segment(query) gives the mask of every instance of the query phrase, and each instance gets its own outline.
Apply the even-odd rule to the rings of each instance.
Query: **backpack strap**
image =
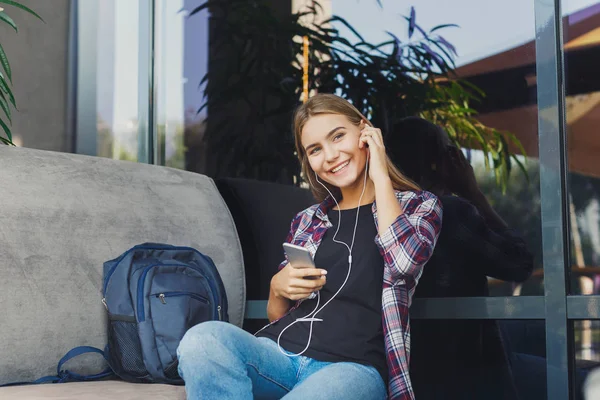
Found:
[[[68,361],[80,355],[88,353],[96,353],[104,355],[103,351],[94,347],[88,346],[80,346],[72,349],[63,356],[59,362],[57,368],[57,375],[53,377],[53,375],[42,377],[32,382],[18,382],[2,385],[0,387],[34,384],[53,383],[62,383],[74,381],[92,381],[102,379],[110,376],[114,374],[110,367],[99,373],[90,375],[83,375],[72,372],[68,370],[62,370],[63,365]]]

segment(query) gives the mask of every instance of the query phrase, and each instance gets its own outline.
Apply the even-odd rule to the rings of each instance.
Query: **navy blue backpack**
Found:
[[[103,303],[108,312],[108,343],[104,351],[90,346],[82,346],[72,349],[59,361],[56,376],[46,376],[31,382],[16,382],[0,386],[47,383],[59,383],[75,381],[93,381],[116,375],[129,382],[183,384],[183,380],[179,377],[176,349],[187,330],[202,322],[214,320],[228,321],[228,308],[226,294],[221,278],[211,258],[190,247],[178,247],[164,244],[144,243],[130,249],[117,258],[104,263]],[[98,353],[104,356],[110,368],[95,375],[81,375],[62,368],[70,359],[86,353]]]
[[[134,247],[115,259],[104,263],[103,303],[108,311],[108,342],[104,354],[113,372],[125,381],[135,382],[183,384],[177,369],[178,365],[176,351],[180,341],[188,329],[202,322],[214,320],[228,321],[226,293],[220,276],[212,259],[192,248],[150,243],[146,243]]]

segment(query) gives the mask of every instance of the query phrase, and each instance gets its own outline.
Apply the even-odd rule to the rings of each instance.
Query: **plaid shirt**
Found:
[[[375,236],[375,242],[384,259],[384,270],[382,303],[383,325],[389,375],[388,394],[389,400],[414,399],[409,373],[410,338],[409,309],[414,291],[424,266],[432,254],[441,228],[442,208],[438,198],[428,192],[404,192],[396,191],[396,196],[403,211],[383,234]],[[292,222],[286,242],[306,247],[314,257],[325,233],[332,225],[328,219],[327,214],[334,204],[333,198],[329,197],[321,203],[314,205],[296,215]],[[377,228],[377,205],[373,202],[372,211]],[[289,261],[285,260],[279,265],[280,269],[286,266]],[[301,303],[297,302],[290,312]]]

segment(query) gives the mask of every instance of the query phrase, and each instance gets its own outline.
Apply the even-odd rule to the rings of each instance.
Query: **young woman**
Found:
[[[316,266],[290,264],[286,259],[272,280],[267,310],[271,323],[254,336],[230,324],[215,322],[203,323],[189,330],[178,348],[180,374],[185,380],[188,399],[361,399],[414,399],[408,372],[410,337],[408,311],[412,296],[423,268],[433,251],[441,226],[442,211],[438,199],[430,193],[422,191],[396,169],[386,154],[381,133],[350,103],[335,95],[319,94],[300,106],[294,116],[295,142],[303,173],[319,203],[301,212],[293,219],[287,242],[309,249]]]

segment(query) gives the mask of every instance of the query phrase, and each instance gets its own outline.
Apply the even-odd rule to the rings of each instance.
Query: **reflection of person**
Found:
[[[420,189],[394,167],[387,156],[380,131],[370,126],[366,118],[348,102],[334,95],[317,95],[298,108],[294,120],[296,148],[304,174],[316,198],[321,202],[301,212],[293,219],[287,242],[308,248],[317,268],[283,262],[278,273],[272,279],[267,311],[271,323],[254,336],[234,326],[218,322],[202,323],[187,332],[178,349],[179,371],[185,381],[188,398],[229,399],[346,399],[386,399],[414,399],[408,372],[409,346],[409,327],[408,308],[419,277],[434,248],[441,225],[441,210],[437,197]],[[315,299],[309,298],[316,291]]]
[[[452,145],[443,129],[421,118],[411,117],[400,121],[385,140],[388,154],[406,175],[427,190],[436,194],[443,204],[444,222],[435,251],[425,269],[415,293],[416,297],[488,296],[487,276],[508,281],[524,281],[530,276],[533,266],[533,259],[524,242],[495,212],[479,189],[472,168],[460,149]],[[412,327],[411,377],[417,399],[440,398],[486,398],[514,399],[516,395],[507,357],[497,324],[490,320],[413,320]]]

